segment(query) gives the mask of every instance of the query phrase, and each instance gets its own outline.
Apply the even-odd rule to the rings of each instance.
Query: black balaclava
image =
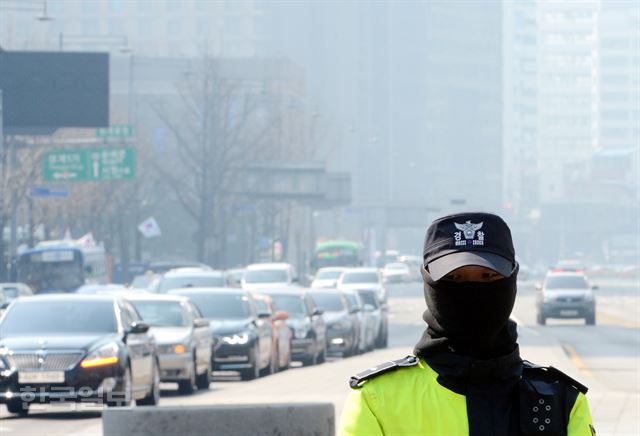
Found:
[[[509,353],[515,349],[517,336],[515,324],[508,319],[515,303],[517,274],[518,270],[517,264],[511,276],[492,282],[449,282],[444,280],[434,281],[423,266],[422,271],[424,282],[424,293],[427,309],[422,316],[428,327],[415,349],[416,355],[423,355],[433,349],[446,348],[457,353],[482,359],[498,357]]]

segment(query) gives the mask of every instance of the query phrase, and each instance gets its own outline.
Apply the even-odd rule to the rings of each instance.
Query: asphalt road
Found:
[[[521,283],[513,316],[519,324],[519,340],[524,357],[539,364],[551,364],[575,377],[591,388],[588,395],[598,435],[640,435],[640,291],[635,283],[612,282],[607,284],[602,283],[597,295],[597,326],[585,326],[582,321],[550,321],[548,326],[536,326],[533,283]],[[233,377],[218,377],[208,391],[180,397],[172,384],[163,385],[162,405],[214,404],[280,402],[331,402],[335,404],[338,415],[348,392],[347,380],[350,375],[383,361],[401,357],[409,353],[425,327],[420,317],[424,308],[421,286],[415,283],[390,287],[390,348],[347,359],[332,359],[327,363],[316,367],[296,368],[251,382],[241,382]],[[0,408],[0,433],[22,435],[101,435],[100,409],[74,410],[70,405],[33,410],[27,418],[17,418],[8,414],[4,407]]]

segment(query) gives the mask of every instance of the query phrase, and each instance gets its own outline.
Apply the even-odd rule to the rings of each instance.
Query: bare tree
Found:
[[[238,172],[268,145],[268,132],[276,126],[265,88],[259,83],[223,76],[219,61],[205,56],[196,71],[189,74],[185,82],[177,85],[180,103],[180,111],[171,113],[166,104],[156,102],[152,105],[155,112],[174,138],[176,146],[176,161],[156,161],[155,167],[186,211],[196,223],[195,241],[196,245],[196,256],[199,261],[217,263],[210,255],[214,250],[216,236],[220,238],[219,229],[224,229],[225,209],[223,204],[225,188],[233,184]]]

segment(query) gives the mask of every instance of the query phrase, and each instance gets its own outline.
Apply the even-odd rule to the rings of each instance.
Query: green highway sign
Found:
[[[46,181],[66,181],[87,180],[86,170],[87,165],[86,158],[86,153],[82,150],[57,150],[46,153],[43,158],[43,179]]]
[[[107,148],[98,148],[67,150],[57,150],[46,153],[43,159],[43,181],[89,181],[112,180],[124,180],[136,178],[136,162],[135,149],[128,147],[109,147]]]
[[[96,128],[96,137],[101,138],[108,138],[115,137],[120,138],[129,137],[133,136],[133,129],[132,125],[115,125],[105,128]]]

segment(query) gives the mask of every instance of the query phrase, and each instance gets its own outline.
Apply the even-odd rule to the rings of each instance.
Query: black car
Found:
[[[290,315],[286,322],[292,331],[291,352],[293,360],[301,361],[305,365],[314,365],[325,361],[327,352],[326,333],[325,321],[322,316],[323,312],[322,308],[316,305],[308,290],[303,288],[291,288],[289,289],[268,289],[260,290],[260,293],[271,296],[276,309],[285,311]]]
[[[138,404],[153,405],[158,403],[160,392],[160,377],[154,342],[147,332],[149,327],[141,321],[138,313],[129,302],[117,296],[99,295],[52,294],[18,299],[11,304],[0,321],[0,403],[6,403],[9,413],[28,414],[30,404],[57,402],[92,402],[105,403],[110,406],[125,406],[136,400]]]
[[[258,312],[252,297],[247,291],[235,288],[185,288],[169,291],[169,294],[186,296],[198,307],[203,317],[209,321],[214,341],[213,366],[213,371],[238,371],[242,380],[251,380],[271,372],[276,367],[275,360],[277,355],[272,346],[272,332],[270,324],[259,320],[268,318],[272,315],[267,312]]]

